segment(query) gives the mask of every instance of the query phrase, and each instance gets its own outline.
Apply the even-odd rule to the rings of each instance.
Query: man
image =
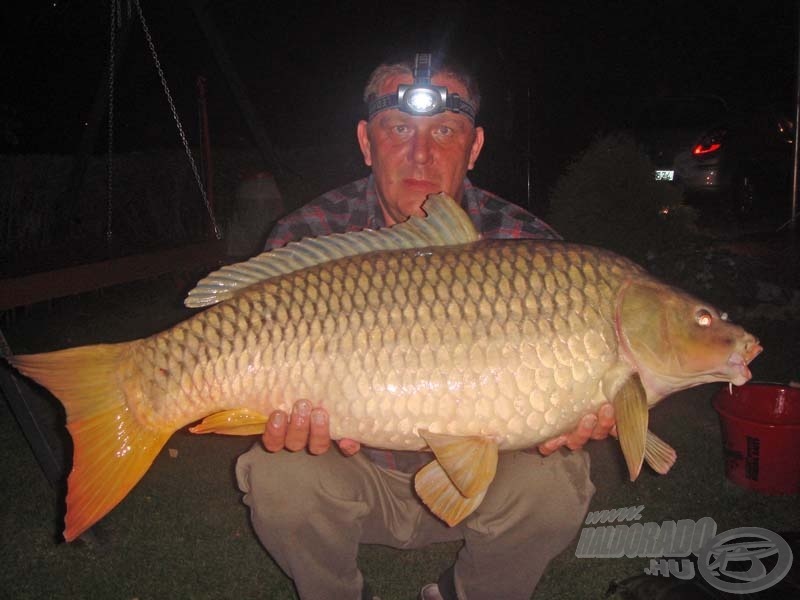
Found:
[[[341,599],[373,598],[355,562],[359,543],[376,543],[402,548],[415,548],[441,541],[465,540],[454,566],[422,591],[423,599],[528,599],[549,561],[566,547],[577,532],[595,489],[589,478],[588,456],[581,452],[556,451],[562,446],[578,450],[589,438],[605,439],[614,423],[611,405],[585,417],[576,431],[541,445],[539,451],[502,453],[494,480],[478,510],[452,529],[429,512],[413,493],[412,474],[432,458],[430,454],[363,449],[353,440],[338,440],[339,452],[331,451],[327,413],[302,399],[295,404],[291,417],[278,410],[271,415],[263,439],[237,461],[237,477],[257,535],[275,560],[294,581],[301,599]],[[371,176],[324,195],[277,223],[266,245],[270,249],[302,237],[389,226],[421,213],[427,195],[443,191],[460,202],[484,237],[558,237],[546,224],[518,207],[472,185],[465,176],[474,166],[484,144],[484,130],[473,123],[480,101],[477,85],[467,73],[453,66],[442,66],[430,73],[429,55],[418,55],[414,70],[406,63],[379,66],[373,73],[363,95],[369,107],[369,118],[358,123],[357,136],[366,164],[372,168]],[[427,107],[401,104],[410,100],[398,85],[444,86],[449,98],[443,111],[421,115]]]

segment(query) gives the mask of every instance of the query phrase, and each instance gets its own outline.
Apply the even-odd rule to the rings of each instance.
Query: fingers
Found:
[[[543,456],[547,456],[551,454],[566,443],[566,436],[559,436],[559,437],[551,439],[541,444],[537,447],[539,451]]]
[[[567,435],[567,440],[565,444],[569,449],[574,450],[581,448],[591,439],[594,429],[598,422],[598,418],[597,415],[591,414],[590,415],[586,415],[580,420],[578,428]]]
[[[591,436],[592,439],[605,439],[610,434],[616,438],[616,427],[614,413],[614,409],[612,404],[604,404],[598,413],[598,418],[597,425],[595,426]]]
[[[574,431],[549,440],[538,446],[540,453],[545,456],[551,454],[564,445],[573,451],[584,446],[591,437],[594,428],[598,421],[597,415],[590,414],[583,417]]]
[[[312,454],[316,455],[324,453],[328,451],[331,445],[328,417],[327,412],[321,408],[316,408],[311,411],[310,420],[310,425],[308,441],[308,451]]]
[[[277,452],[283,449],[285,445],[286,432],[288,419],[285,411],[274,411],[269,417],[265,431],[262,437],[262,442],[266,450],[270,452]]]
[[[360,449],[360,444],[356,441],[348,438],[344,438],[337,442],[340,450],[344,456],[351,456],[357,453]]]
[[[538,446],[539,452],[544,456],[548,456],[563,446],[565,446],[571,450],[576,450],[583,447],[592,435],[592,430],[597,422],[597,417],[594,415],[587,415],[581,419],[576,430],[565,435],[561,435],[556,438],[551,439]]]
[[[299,400],[294,404],[290,420],[287,429],[285,440],[285,448],[290,451],[297,451],[303,449],[307,446],[309,437],[311,405],[307,400]]]
[[[572,450],[581,448],[591,439],[601,440],[606,438],[610,435],[617,437],[613,405],[606,404],[601,407],[597,415],[589,414],[583,417],[574,431],[568,433],[549,440],[538,446],[539,452],[545,456],[551,454],[563,445]]]
[[[282,450],[297,451],[307,448],[311,454],[321,454],[329,450],[331,443],[328,416],[326,410],[321,408],[312,409],[310,402],[306,400],[299,400],[294,404],[290,419],[284,411],[276,410],[270,416],[262,440],[266,451],[277,452]],[[358,444],[350,440],[356,447],[353,453],[358,450]]]

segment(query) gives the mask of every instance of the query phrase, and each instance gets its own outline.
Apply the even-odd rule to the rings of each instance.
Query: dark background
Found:
[[[546,194],[569,158],[586,146],[595,134],[622,121],[640,97],[661,93],[703,92],[721,95],[737,108],[776,102],[791,113],[795,86],[797,23],[795,3],[785,0],[726,2],[531,2],[524,8],[517,2],[361,2],[344,0],[314,8],[305,3],[244,0],[209,0],[205,6],[272,142],[281,150],[350,141],[361,112],[360,91],[371,70],[388,55],[428,50],[452,52],[479,75],[485,99],[480,120],[487,130],[487,145],[473,179],[523,205],[527,203],[527,149],[530,142],[530,171],[534,200]],[[104,1],[36,0],[20,8],[2,7],[3,44],[0,50],[0,116],[2,153],[75,153],[98,87],[104,80],[108,55],[109,7]],[[249,132],[187,0],[165,1],[142,0],[142,8],[190,143],[197,143],[196,77],[201,74],[208,78],[211,140],[215,147],[253,147]],[[119,153],[181,144],[134,9],[134,23],[126,49],[119,50],[115,108],[115,148]],[[106,151],[105,131],[95,140],[95,152]],[[128,14],[128,0],[121,0],[122,14]]]
[[[360,91],[371,69],[388,54],[447,48],[458,55],[480,75],[485,98],[481,119],[489,137],[473,180],[525,205],[526,151],[530,143],[535,210],[571,158],[598,133],[623,121],[639,98],[657,93],[713,92],[742,107],[774,102],[791,107],[794,94],[797,18],[793,2],[771,0],[715,2],[530,2],[526,8],[503,2],[339,2],[332,8],[311,8],[298,2],[211,0],[207,7],[266,130],[285,161],[307,147],[344,178],[355,153],[354,126],[361,113]],[[169,444],[176,457],[163,452],[140,484],[98,527],[99,543],[54,544],[62,527],[63,493],[48,486],[13,418],[0,400],[0,519],[5,537],[0,550],[0,588],[8,598],[294,598],[292,586],[257,543],[232,475],[233,460],[253,442],[243,437],[174,435]],[[108,52],[109,13],[107,1],[28,1],[0,5],[0,154],[72,154],[77,151],[97,88],[103,83]],[[652,411],[653,430],[676,448],[680,457],[667,478],[646,471],[635,484],[628,481],[619,449],[611,440],[589,444],[597,489],[590,511],[644,504],[646,521],[714,517],[720,530],[752,525],[783,533],[800,530],[796,497],[767,497],[738,488],[724,479],[722,433],[709,400],[713,386],[682,392]],[[797,248],[731,244],[725,239],[695,248],[679,245],[655,259],[661,271],[692,292],[715,301],[760,338],[767,351],[752,364],[755,380],[798,381]],[[47,302],[6,313],[0,327],[16,353],[36,352],[100,341],[122,341],[158,331],[188,315],[180,301],[186,284],[164,276]],[[255,148],[240,113],[186,0],[141,0],[160,58],[190,142],[197,144],[196,76],[208,77],[211,137],[217,157]],[[183,164],[178,136],[139,24],[135,24],[117,76],[115,147],[119,153],[146,152],[154,161],[173,154]],[[376,546],[362,548],[358,564],[382,598],[410,598],[452,563],[457,543],[407,552]],[[607,597],[610,584],[643,573],[645,559],[576,560],[573,546],[551,564],[534,597],[540,599]],[[63,417],[53,398],[48,405],[47,433],[64,438]],[[131,169],[130,195],[139,195],[141,169]],[[66,164],[60,179],[52,172],[39,176],[56,186],[69,177]],[[95,153],[106,152],[103,130],[95,141]],[[70,161],[46,156],[40,163],[49,166]],[[31,193],[25,200],[45,202],[51,195]],[[0,221],[0,237],[15,230]],[[316,167],[311,161],[301,174],[310,177]],[[146,212],[144,201],[126,213]],[[151,201],[163,203],[171,188]]]

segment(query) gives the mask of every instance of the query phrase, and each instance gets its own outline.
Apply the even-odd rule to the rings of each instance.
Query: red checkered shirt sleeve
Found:
[[[468,213],[483,238],[536,238],[561,239],[557,232],[542,220],[515,204],[509,202],[487,191],[474,186],[466,179],[462,206]]]
[[[375,198],[374,186],[370,177],[356,181],[326,193],[279,220],[272,229],[265,244],[267,250],[284,246],[288,243],[308,237],[315,237],[384,226],[384,222]]]

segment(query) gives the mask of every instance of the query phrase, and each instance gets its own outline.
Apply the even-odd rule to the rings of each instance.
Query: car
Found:
[[[754,109],[734,110],[723,98],[711,95],[684,95],[647,98],[631,116],[628,131],[641,145],[653,163],[655,180],[680,187],[687,202],[703,211],[709,209],[739,216],[781,216],[790,196],[793,159],[794,122],[774,104],[765,104]]]

